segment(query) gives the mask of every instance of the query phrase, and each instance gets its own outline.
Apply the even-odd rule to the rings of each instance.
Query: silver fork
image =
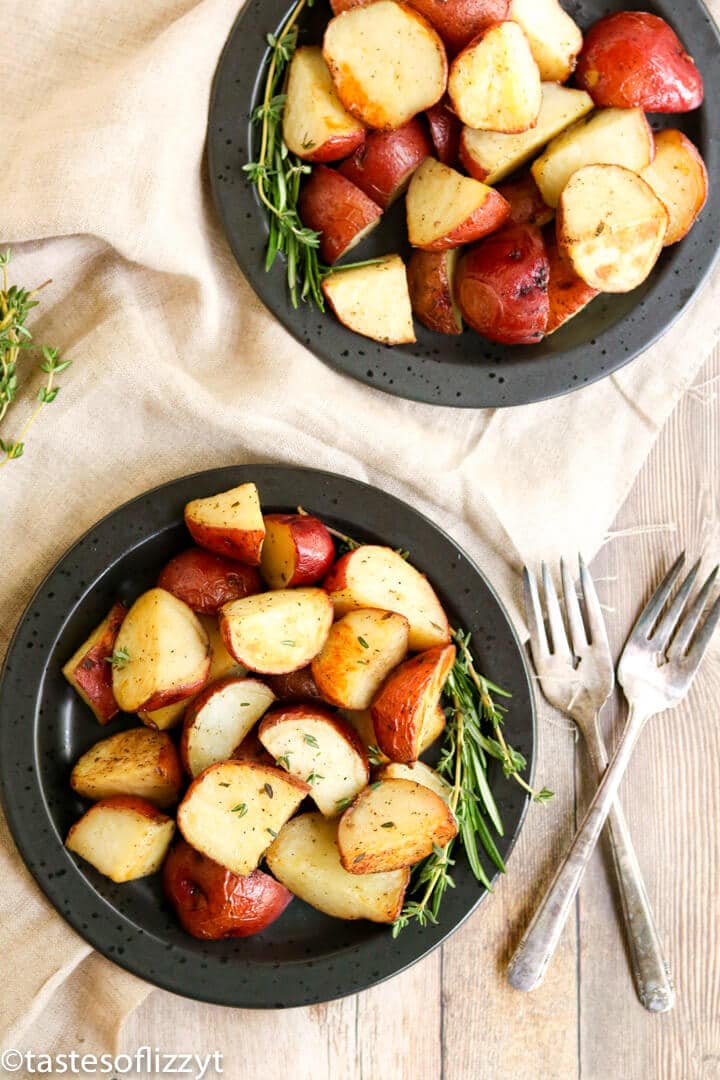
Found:
[[[550,641],[546,630],[536,579],[526,566],[524,570],[525,602],[533,661],[543,693],[550,703],[574,719],[585,740],[591,761],[599,779],[608,765],[608,756],[598,721],[600,712],[612,691],[614,683],[614,669],[603,615],[591,575],[579,555],[580,582],[589,634],[589,640],[574,583],[567,565],[561,560],[561,574],[565,611],[570,634],[569,644],[554,583],[544,562],[542,573]],[[622,809],[617,798],[610,809],[607,827],[631,956],[633,974],[640,1002],[651,1012],[665,1012],[674,1006],[674,992],[647,893]]]
[[[636,742],[647,720],[656,713],[675,707],[686,695],[708,647],[720,617],[720,596],[715,601],[701,626],[704,609],[718,574],[719,566],[712,572],[685,616],[681,619],[698,570],[698,563],[694,566],[663,615],[672,591],[686,560],[683,552],[675,562],[639,617],[625,646],[618,669],[618,678],[629,701],[629,713],[621,739],[574,839],[510,963],[509,978],[512,985],[521,990],[531,990],[541,982],[556,947],[585,870],[606,820]]]

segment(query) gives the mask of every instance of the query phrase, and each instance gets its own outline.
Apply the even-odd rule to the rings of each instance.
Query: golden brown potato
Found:
[[[227,491],[209,497],[192,500],[185,507],[185,522],[194,540],[199,546],[249,565],[259,565],[264,535],[264,525],[257,488],[254,483],[245,483]]]
[[[177,802],[183,781],[183,772],[175,745],[167,734],[142,727],[123,731],[100,741],[78,759],[71,774],[71,787],[82,797],[95,801],[118,795],[139,796],[161,808],[165,808]]]
[[[312,671],[316,685],[325,700],[338,707],[356,710],[366,709],[387,676],[406,656],[408,646],[409,622],[403,615],[378,609],[359,609],[348,613],[333,624],[323,650],[312,662]]]
[[[434,716],[448,675],[455,661],[456,647],[452,644],[433,648],[407,660],[393,671],[373,701],[371,713],[379,747],[392,761],[410,763],[419,757],[424,727],[429,716]]]
[[[289,150],[300,158],[313,162],[331,162],[344,158],[363,142],[365,137],[365,126],[349,113],[339,101],[328,69],[319,46],[300,46],[295,52],[291,61],[286,90],[287,97],[283,114],[283,138]]]
[[[105,618],[67,662],[62,669],[65,677],[92,711],[100,724],[106,724],[119,712],[119,706],[113,693],[112,682],[112,668],[110,662],[119,630],[127,611],[123,604],[115,603]]]
[[[708,191],[708,177],[704,162],[697,148],[682,132],[670,128],[654,134],[655,154],[653,162],[640,173],[669,211],[669,224],[663,246],[676,243],[688,233],[704,206]]]
[[[65,843],[67,849],[77,854],[114,882],[121,883],[153,874],[160,868],[173,836],[175,823],[150,802],[139,797],[119,795],[96,802],[69,830]]]
[[[406,199],[408,237],[412,245],[427,251],[441,251],[474,241],[498,229],[508,217],[509,206],[497,191],[444,165],[432,158],[427,158],[413,175]]]
[[[415,337],[405,267],[399,255],[389,255],[382,262],[347,270],[339,270],[327,275],[322,284],[323,293],[339,321],[354,332],[388,345],[414,343]]]
[[[465,47],[452,63],[448,81],[448,93],[452,106],[463,123],[474,129],[508,133],[519,133],[535,126],[538,120],[542,99],[542,92],[540,75],[525,34],[515,22],[503,21],[492,25],[483,31]]]
[[[233,601],[222,608],[220,619],[220,627],[228,652],[249,670],[265,674],[286,674],[305,667],[321,650],[327,638],[333,618],[333,609],[323,588],[304,588],[276,590]]]
[[[519,24],[526,36],[543,81],[563,83],[569,78],[575,67],[577,57],[584,43],[581,30],[557,0],[512,0],[509,17]]]
[[[454,277],[458,255],[457,248],[433,253],[416,249],[410,258],[407,269],[409,290],[414,315],[429,329],[441,333],[454,335],[461,334],[463,329],[462,317],[454,296]]]

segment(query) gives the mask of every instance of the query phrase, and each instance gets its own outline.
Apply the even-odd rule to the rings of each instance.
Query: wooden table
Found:
[[[511,990],[504,975],[507,961],[583,810],[589,789],[584,753],[567,721],[540,701],[538,778],[557,793],[548,806],[533,806],[504,880],[448,944],[401,976],[360,995],[323,1006],[276,1012],[235,1011],[183,1001],[156,990],[125,1026],[122,1050],[147,1044],[181,1052],[224,1052],[224,1075],[234,1080],[286,1077],[293,1080],[582,1080],[707,1080],[720,1076],[720,752],[720,649],[716,647],[684,706],[651,722],[642,739],[622,789],[622,798],[677,987],[677,1008],[665,1017],[644,1012],[634,995],[605,850],[596,853],[574,913],[543,986],[529,996]],[[720,354],[714,356],[672,417],[616,520],[613,534],[593,563],[615,653],[660,572],[683,545],[691,556],[706,552],[707,567],[720,560]],[[607,729],[615,729],[620,715],[616,701]]]

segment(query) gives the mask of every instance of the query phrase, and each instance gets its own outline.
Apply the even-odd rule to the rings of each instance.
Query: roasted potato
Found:
[[[216,615],[222,605],[232,600],[262,591],[262,583],[256,569],[195,546],[182,552],[169,561],[160,573],[157,584],[183,601],[197,614]]]
[[[427,786],[404,779],[390,779],[380,781],[365,789],[342,815],[338,828],[338,844],[342,866],[350,873],[360,875],[395,870],[415,864],[432,852],[435,847],[444,847],[457,833],[457,823],[445,800]]]
[[[261,563],[261,574],[271,589],[313,585],[325,576],[335,557],[334,543],[328,529],[319,519],[307,514],[268,514],[264,518],[266,530]]]
[[[382,211],[363,191],[339,172],[322,165],[316,165],[302,189],[298,203],[300,218],[305,226],[320,233],[320,255],[327,264],[334,263],[362,241],[380,222]]]
[[[504,20],[508,15],[509,0],[411,0],[411,6],[421,13],[437,31],[451,56],[458,52],[482,31],[494,23]]]
[[[425,111],[427,121],[434,150],[434,156],[442,163],[453,167],[457,165],[459,152],[460,134],[462,126],[458,118],[452,109],[446,97],[439,102]]]
[[[120,732],[97,743],[79,758],[72,771],[70,780],[71,788],[83,797],[95,801],[121,795],[141,797],[163,809],[177,803],[183,781],[183,772],[175,745],[166,733],[141,727]]]
[[[336,617],[359,608],[380,608],[394,611],[406,617],[409,623],[409,649],[416,652],[450,641],[450,630],[447,618],[438,598],[427,579],[396,551],[379,545],[364,545],[342,556],[336,563],[323,583],[334,605]]]
[[[246,876],[238,876],[194,849],[181,838],[170,850],[163,867],[163,889],[186,932],[199,939],[212,940],[248,937],[265,929],[280,916],[292,899],[292,893],[282,884],[260,870],[256,870]]]
[[[173,836],[176,824],[150,802],[139,797],[119,795],[96,802],[69,830],[65,843],[68,850],[77,854],[114,882],[121,883],[153,874],[160,868]]]
[[[344,108],[337,96],[332,79],[319,46],[300,46],[292,56],[286,90],[287,97],[283,114],[283,137],[288,149],[302,159],[314,162],[330,162],[340,160],[355,150],[365,140],[365,126]]]
[[[411,181],[406,200],[408,237],[412,245],[427,251],[441,251],[477,240],[500,227],[509,215],[509,206],[495,190],[429,157],[415,172]]]
[[[333,624],[324,648],[312,662],[312,674],[320,693],[325,700],[338,707],[360,711],[369,707],[375,694],[388,675],[406,656],[408,647],[409,623],[403,615],[378,609],[360,609],[349,612]]]
[[[590,93],[596,105],[621,108],[639,108],[647,112],[668,113],[684,112],[698,108],[702,104],[704,93],[701,73],[668,23],[657,15],[646,12],[623,11],[611,14],[597,21],[587,33],[576,71],[576,82]]]
[[[669,224],[664,241],[664,246],[676,243],[688,233],[704,206],[708,191],[708,174],[703,160],[695,145],[681,132],[670,128],[654,133],[655,153],[653,162],[640,173],[669,211]]]
[[[379,748],[393,761],[408,763],[417,760],[421,752],[423,731],[429,718],[435,715],[446,680],[455,660],[455,645],[450,644],[432,648],[405,661],[392,672],[374,699],[370,710]]]
[[[456,297],[464,318],[470,326],[489,340],[513,345],[537,343],[546,332],[549,308],[548,291],[549,267],[541,232],[536,226],[526,225],[507,227],[470,248],[459,261],[455,279]]]
[[[393,923],[401,911],[410,873],[407,868],[381,873],[358,875],[348,873],[341,864],[337,843],[337,824],[317,813],[307,813],[294,818],[284,826],[266,854],[267,864],[275,876],[303,901],[332,917],[349,920],[364,919],[380,923]]]
[[[570,260],[559,248],[554,226],[549,226],[544,235],[546,252],[549,266],[548,291],[549,310],[546,335],[553,333],[587,306],[598,294],[598,290],[586,284],[577,274]]]
[[[510,18],[519,24],[526,36],[543,81],[563,83],[569,78],[575,67],[576,59],[582,48],[583,38],[581,30],[557,0],[512,0],[510,8]]]
[[[348,110],[369,127],[381,130],[393,130],[407,123],[420,112],[436,103],[445,91],[447,79],[447,59],[442,41],[427,21],[413,9],[394,0],[378,0],[366,6],[353,7],[330,20],[325,31],[323,53],[334,81],[338,96]]]
[[[448,81],[448,94],[453,107],[462,122],[471,128],[506,133],[519,133],[535,126],[538,120],[542,99],[542,89],[539,71],[524,33],[515,22],[505,21],[491,25],[470,42],[451,63]]]
[[[275,590],[231,602],[222,608],[220,618],[220,627],[228,652],[249,670],[265,674],[286,674],[304,667],[319,653],[326,641],[333,619],[333,607],[322,588],[306,588]]]
[[[261,857],[286,821],[291,817],[310,790],[309,785],[278,769],[247,760],[229,760],[209,767],[192,782],[177,811],[177,823],[181,834],[191,846],[236,874],[244,876],[256,869]]]
[[[230,677],[211,684],[195,698],[186,711],[180,747],[183,765],[190,776],[196,777],[209,766],[228,759],[258,721],[275,701],[275,695],[265,683],[253,678]]]
[[[283,675],[264,676],[266,683],[272,690],[279,702],[294,704],[308,702],[323,702],[324,700],[313,678],[311,664],[294,672]]]
[[[510,212],[508,218],[508,224],[519,225],[532,225],[543,226],[554,219],[554,210],[546,205],[534,179],[529,172],[525,172],[514,179],[506,181],[498,186],[497,190],[508,203],[510,207]]]
[[[589,165],[574,173],[563,190],[558,211],[557,230],[559,248],[570,260],[575,271],[587,285],[604,292],[628,292],[641,284],[650,273],[661,251],[669,222],[668,212],[649,184],[636,173],[617,165]]]
[[[368,762],[363,744],[354,729],[325,705],[299,704],[290,706],[277,706],[265,716],[258,731],[259,739],[268,751],[288,773],[309,785],[309,793],[322,813],[329,817],[335,816],[366,786],[369,776]]]
[[[381,780],[398,779],[403,779],[418,783],[432,790],[446,802],[450,801],[451,787],[440,774],[422,761],[416,761],[408,764],[396,762],[391,762],[381,767],[377,773],[377,779]]]
[[[409,260],[407,268],[408,284],[413,312],[416,318],[432,331],[454,335],[461,334],[463,329],[462,317],[454,295],[454,278],[459,249],[432,252],[416,249]]]
[[[128,611],[122,603],[115,603],[106,617],[72,656],[63,667],[63,675],[93,712],[99,723],[105,725],[118,713],[120,707],[113,694],[111,660],[119,630]]]
[[[322,289],[325,297],[340,322],[354,332],[388,345],[416,342],[405,267],[399,255],[389,255],[379,263],[331,273],[323,280]]]
[[[426,129],[417,117],[401,127],[388,132],[378,131],[369,133],[362,145],[339,166],[339,172],[363,191],[370,199],[385,211],[405,191],[415,170],[433,151]]]
[[[186,505],[184,514],[186,526],[196,543],[206,549],[250,565],[260,565],[264,526],[257,489],[254,483],[245,483],[225,492],[208,497],[193,500]]]

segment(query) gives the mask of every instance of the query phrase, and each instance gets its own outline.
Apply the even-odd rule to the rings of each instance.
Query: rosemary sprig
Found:
[[[266,41],[270,49],[262,101],[254,111],[251,119],[260,128],[260,144],[257,160],[246,163],[242,169],[256,189],[260,200],[268,214],[269,232],[265,260],[265,270],[270,271],[279,253],[285,257],[288,286],[292,305],[297,309],[299,300],[315,303],[321,312],[326,309],[320,284],[329,273],[373,264],[383,260],[373,259],[331,267],[323,265],[319,258],[320,233],[304,226],[298,213],[298,201],[302,177],[312,171],[311,165],[289,151],[282,134],[282,118],[286,100],[284,84],[287,69],[297,46],[299,17],[304,9],[312,7],[314,0],[297,0],[277,35],[267,33]]]
[[[8,267],[11,260],[11,250],[0,252],[0,268],[2,272],[2,284],[0,288],[0,425],[4,420],[9,409],[16,397],[18,389],[18,369],[21,357],[29,351],[40,349],[43,359],[38,369],[46,375],[45,383],[38,391],[37,404],[15,437],[8,439],[0,437],[0,468],[23,455],[27,433],[43,408],[55,400],[60,389],[55,383],[55,376],[70,366],[71,360],[61,361],[57,349],[46,346],[37,347],[33,342],[32,335],[26,324],[29,313],[40,302],[34,298],[50,281],[45,282],[32,290],[9,284]]]

